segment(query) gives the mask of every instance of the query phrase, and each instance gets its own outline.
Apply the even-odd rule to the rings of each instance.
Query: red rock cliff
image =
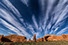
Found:
[[[27,38],[23,36],[17,35],[7,35],[9,36],[0,35],[0,42],[26,42],[27,40]]]
[[[1,40],[4,36],[5,35],[0,35],[0,42],[2,42],[2,40]]]
[[[10,35],[6,36],[3,36],[6,38],[12,41],[13,42],[26,42],[27,40],[27,38],[23,36],[17,35]]]
[[[34,33],[33,37],[33,41],[36,41],[36,35]]]
[[[62,34],[61,36],[59,35],[60,36],[54,35],[45,35],[44,37],[36,39],[36,35],[34,33],[33,37],[33,41],[37,42],[44,41],[68,41],[68,34]],[[27,41],[27,38],[23,36],[17,35],[16,35],[12,34],[14,35],[3,36],[5,35],[0,35],[0,42],[27,42],[31,42],[32,41],[30,37],[29,40],[30,41]]]

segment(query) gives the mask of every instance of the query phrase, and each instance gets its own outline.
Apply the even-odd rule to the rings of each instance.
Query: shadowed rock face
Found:
[[[0,35],[0,42],[2,42],[2,39],[4,35]]]
[[[43,37],[43,41],[48,41],[47,38],[51,36],[50,35],[46,35]]]
[[[0,35],[0,42],[13,42],[7,38],[4,37],[4,35]]]
[[[13,42],[7,38],[3,37],[1,39],[2,42]]]

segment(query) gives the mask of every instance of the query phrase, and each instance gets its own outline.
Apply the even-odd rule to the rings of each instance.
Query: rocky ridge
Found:
[[[0,42],[38,42],[49,41],[68,41],[68,34],[63,34],[58,36],[56,35],[46,35],[40,38],[36,39],[36,35],[34,33],[33,38],[33,39],[32,41],[30,37],[28,41],[27,40],[27,38],[23,36],[17,35],[12,34],[14,35],[3,36],[5,35],[0,35]]]

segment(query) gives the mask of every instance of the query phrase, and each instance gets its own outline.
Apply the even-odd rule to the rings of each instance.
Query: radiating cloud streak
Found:
[[[21,0],[22,2],[28,6],[28,0]]]
[[[63,29],[57,33],[57,35],[62,34],[67,31],[65,30],[68,30],[68,27],[67,27]]]
[[[34,35],[32,34],[36,34],[37,38],[41,37],[47,34],[53,34],[58,35],[59,34],[60,35],[64,33],[64,32],[68,30],[68,0],[34,0],[34,3],[31,2],[31,0],[17,0],[19,4],[23,4],[22,5],[23,8],[24,7],[24,10],[20,9],[17,8],[19,8],[16,3],[15,0],[4,0],[0,1],[0,30],[1,30],[0,34],[4,34],[5,35],[10,34],[14,34],[26,36],[28,38],[30,38]],[[7,29],[10,30],[6,33],[8,34],[5,34]],[[23,5],[27,5],[25,6],[23,6]],[[30,19],[27,19],[28,18]]]
[[[35,27],[38,31],[38,25],[34,15],[33,14],[32,19],[35,25]]]

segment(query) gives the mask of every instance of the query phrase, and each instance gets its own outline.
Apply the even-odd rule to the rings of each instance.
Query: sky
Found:
[[[32,39],[33,38],[33,34],[36,34],[36,38],[40,38],[44,36],[45,35],[49,34],[50,35],[57,35],[68,34],[68,0],[0,0],[0,35],[6,35],[4,36],[12,34],[21,35],[27,37],[28,39],[31,38]]]

